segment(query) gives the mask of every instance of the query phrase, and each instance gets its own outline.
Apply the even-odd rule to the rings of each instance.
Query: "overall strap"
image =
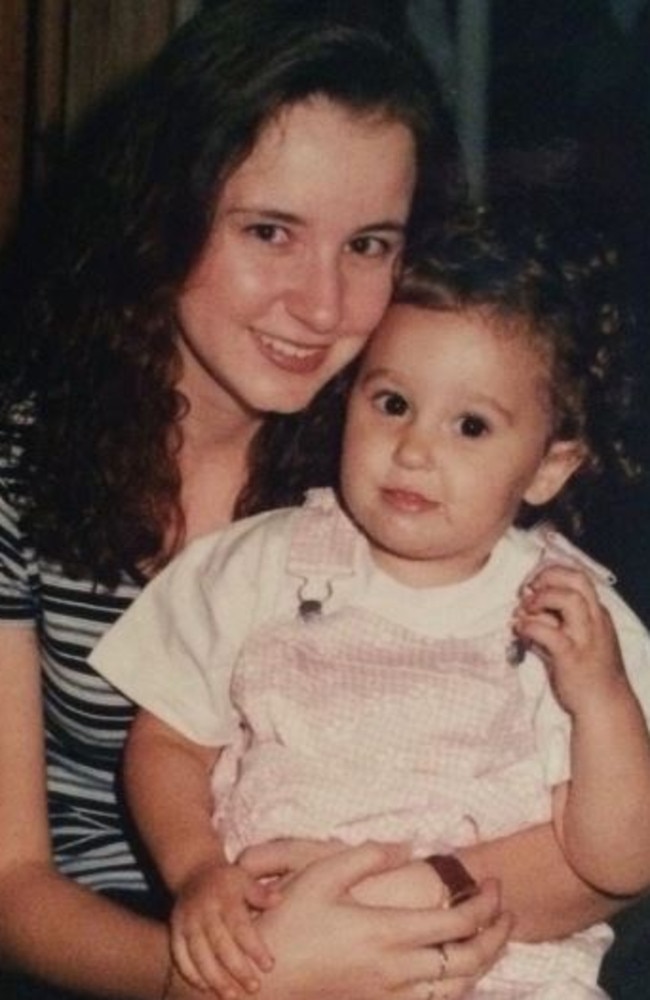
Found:
[[[299,617],[306,621],[319,617],[326,603],[333,592],[333,581],[337,578],[349,576],[354,572],[354,557],[358,536],[357,530],[340,507],[333,491],[329,489],[315,489],[308,492],[305,502],[296,517],[287,563],[287,573],[297,578],[297,608]]]
[[[315,576],[326,577],[347,576],[353,572],[355,550],[358,538],[358,531],[341,508],[332,489],[313,489],[308,492],[305,501],[296,518],[287,564],[289,574],[308,578]]]

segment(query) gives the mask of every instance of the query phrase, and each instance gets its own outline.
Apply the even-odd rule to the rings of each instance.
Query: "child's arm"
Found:
[[[570,863],[581,877],[605,893],[632,895],[650,886],[650,741],[642,711],[627,678],[615,630],[607,609],[601,604],[592,581],[580,570],[556,565],[544,568],[525,588],[515,619],[515,631],[523,641],[534,646],[544,659],[555,695],[572,719],[571,780],[557,792],[554,804],[557,835]]]
[[[210,785],[210,776],[219,751],[194,743],[148,712],[141,710],[137,715],[128,741],[125,760],[125,777],[130,804],[138,827],[164,880],[175,898],[171,921],[171,950],[178,968],[192,985],[211,988],[228,1000],[242,995],[240,987],[252,993],[259,988],[259,972],[272,968],[272,958],[255,926],[250,908],[262,909],[274,903],[274,893],[260,884],[237,865],[230,864],[225,857],[220,838],[211,821],[214,805]]]

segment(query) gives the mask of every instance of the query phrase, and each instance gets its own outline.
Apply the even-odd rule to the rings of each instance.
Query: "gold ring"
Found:
[[[437,950],[441,960],[440,968],[437,976],[438,980],[442,980],[446,977],[449,958],[445,944],[437,945]]]

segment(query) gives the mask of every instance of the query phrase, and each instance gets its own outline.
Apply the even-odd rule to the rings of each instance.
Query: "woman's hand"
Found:
[[[413,908],[438,908],[447,899],[447,891],[442,881],[431,866],[422,861],[411,861],[407,859],[403,865],[364,879],[352,887],[351,893],[354,900],[368,906],[383,906]],[[252,876],[259,879],[271,876],[279,877],[284,883],[312,863],[347,849],[341,841],[320,841],[286,838],[248,848],[240,857],[239,863]]]
[[[492,967],[506,943],[512,923],[507,915],[499,914],[499,896],[496,883],[486,883],[477,897],[453,909],[366,906],[354,901],[352,888],[367,878],[402,866],[408,859],[407,850],[393,846],[369,844],[337,851],[332,856],[308,863],[304,871],[286,884],[281,905],[260,915],[259,928],[276,960],[275,969],[263,977],[259,1000],[339,1000],[343,995],[348,1000],[419,1000],[423,998],[455,1000],[466,995],[477,980]],[[436,984],[444,978],[444,992]]]
[[[422,860],[409,861],[397,868],[366,878],[351,888],[351,894],[354,900],[366,906],[435,909],[443,907],[449,898],[449,892],[442,880],[432,867]]]

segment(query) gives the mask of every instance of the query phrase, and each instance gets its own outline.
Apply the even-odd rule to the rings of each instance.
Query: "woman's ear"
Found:
[[[585,461],[588,454],[586,446],[579,440],[557,441],[552,443],[541,462],[533,479],[523,497],[524,501],[533,506],[541,506],[551,501],[561,490],[570,478]]]

